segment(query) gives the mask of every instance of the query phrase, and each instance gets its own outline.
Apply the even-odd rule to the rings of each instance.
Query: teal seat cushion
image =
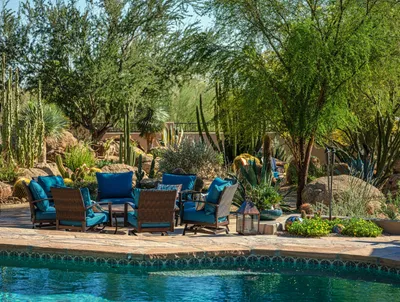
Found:
[[[94,213],[93,215],[89,216],[86,217],[86,226],[89,227],[104,223],[107,223],[109,220],[109,213],[107,212],[103,212],[99,213]],[[65,221],[61,220],[60,223],[61,225],[72,226],[82,226],[81,222],[79,221]]]
[[[161,223],[156,222],[152,223],[144,223],[140,226],[143,228],[168,228],[170,227],[170,223]],[[128,222],[133,226],[136,228],[138,228],[138,224],[136,214],[136,212],[128,212],[127,217]]]
[[[61,188],[62,188],[66,187],[63,178],[60,176],[38,176],[37,181],[42,187],[44,190],[48,198],[50,198],[52,197],[51,190],[52,187]]]
[[[112,198],[100,199],[99,202],[110,202],[115,205],[124,204],[128,202],[134,203],[134,198],[130,197],[131,198]]]
[[[82,195],[85,207],[91,206],[92,202],[89,189],[87,188],[81,188],[80,190]],[[90,215],[94,214],[93,208],[91,208],[86,210],[86,215],[88,216],[92,216]]]
[[[141,189],[137,188],[135,188],[133,192],[133,198],[136,209],[137,208],[139,207],[139,203],[140,197]]]
[[[186,221],[190,221],[202,223],[215,223],[215,215],[208,215],[204,210],[202,211],[197,211],[195,207],[189,207],[191,208],[186,208],[184,209],[184,213],[183,220]],[[220,217],[217,222],[225,222],[227,219],[227,217]]]
[[[165,173],[162,177],[162,184],[171,185],[177,185],[181,184],[182,186],[181,191],[188,190],[193,190],[194,188],[195,183],[196,179],[196,175],[188,174],[184,174],[180,175],[176,174],[172,174]]]
[[[117,173],[101,173],[97,172],[96,176],[98,184],[98,189],[99,199],[116,198],[132,198],[132,186],[133,172]]]
[[[213,181],[210,186],[208,190],[208,195],[207,193],[206,200],[207,202],[217,204],[219,200],[220,196],[223,191],[225,187],[232,185],[231,181],[223,180],[222,179],[217,177]],[[205,206],[205,210],[206,214],[211,215],[215,212],[215,207],[206,204]]]
[[[36,221],[37,220],[56,220],[56,211],[54,207],[49,206],[46,211],[41,211],[38,209],[35,210]]]
[[[31,180],[29,184],[29,188],[32,194],[33,199],[36,200],[46,199],[48,198],[44,190],[40,185],[39,183],[34,180]],[[49,200],[45,200],[35,203],[36,206],[39,210],[44,212],[47,211],[47,210],[49,206]]]

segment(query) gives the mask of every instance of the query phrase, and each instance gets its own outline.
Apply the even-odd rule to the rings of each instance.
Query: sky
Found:
[[[189,9],[189,13],[194,16],[187,18],[187,24],[189,24],[193,22],[198,21],[200,22],[201,27],[205,29],[211,26],[212,21],[211,21],[210,17],[206,16],[200,16],[195,13],[192,9]],[[9,0],[7,7],[8,7],[16,11],[18,8],[20,3],[26,1],[24,0]],[[85,0],[78,0],[79,4],[84,8]],[[0,4],[1,3],[7,0],[0,0]]]

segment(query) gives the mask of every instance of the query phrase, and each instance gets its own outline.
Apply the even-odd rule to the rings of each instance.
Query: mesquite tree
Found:
[[[348,99],[349,85],[359,73],[368,68],[371,62],[382,55],[382,50],[388,41],[381,33],[385,31],[387,24],[379,21],[383,18],[393,18],[393,11],[400,9],[396,1],[376,0],[359,1],[355,0],[306,0],[282,1],[260,0],[238,0],[234,1],[210,0],[202,8],[214,14],[216,19],[217,41],[210,39],[210,35],[200,35],[203,45],[211,41],[208,48],[203,46],[200,58],[214,57],[214,75],[225,83],[228,90],[230,83],[234,83],[235,88],[248,103],[262,102],[268,105],[264,116],[271,130],[278,132],[286,141],[293,154],[298,174],[297,207],[302,204],[301,193],[306,184],[312,149],[318,138],[329,133],[348,118]]]
[[[85,1],[83,7],[75,0],[58,1],[54,2],[38,0],[28,1],[23,5],[24,21],[30,33],[30,51],[28,69],[30,83],[34,84],[39,77],[43,83],[43,98],[59,105],[70,119],[73,125],[82,126],[91,132],[93,141],[98,141],[110,127],[114,126],[124,115],[125,108],[135,108],[139,100],[146,100],[165,93],[171,83],[171,65],[179,63],[168,61],[169,44],[177,43],[178,38],[177,27],[184,14],[183,6],[185,1],[179,0],[133,1],[135,0],[121,1],[117,0]]]

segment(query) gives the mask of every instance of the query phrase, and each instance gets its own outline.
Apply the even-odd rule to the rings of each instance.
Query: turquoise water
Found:
[[[101,267],[82,264],[63,263],[53,264],[37,261],[28,262],[16,259],[12,260],[0,260],[0,301],[190,301],[291,301],[400,301],[400,281],[398,277],[376,272],[348,271],[343,270],[333,271],[306,268],[296,269],[279,265],[264,267],[226,269],[186,269],[180,270],[164,269],[160,270],[105,266]]]

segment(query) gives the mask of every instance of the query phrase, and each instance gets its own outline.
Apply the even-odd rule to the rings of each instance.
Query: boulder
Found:
[[[31,179],[38,176],[59,175],[61,175],[55,163],[49,163],[45,164],[37,164],[34,168],[24,169],[20,169],[18,173],[18,176],[22,178],[26,178]]]
[[[380,206],[380,202],[385,198],[383,193],[377,188],[358,178],[346,175],[333,176],[333,198],[337,201],[345,201],[350,192],[354,196],[363,196],[363,198],[367,199],[372,212],[376,210]],[[306,186],[303,191],[302,194],[303,203],[308,203],[313,204],[320,203],[329,204],[329,198],[327,177],[322,177],[313,181]]]
[[[2,182],[0,182],[0,199],[7,199],[12,196],[13,188],[13,186],[9,184]]]
[[[393,196],[397,196],[399,188],[400,178],[400,174],[394,174],[390,176],[383,187],[383,192],[386,194],[390,193]]]
[[[334,175],[350,175],[350,168],[348,164],[344,163],[336,163],[334,166]]]
[[[74,137],[72,133],[68,131],[64,131],[64,132],[61,137],[57,139],[55,138],[46,138],[47,158],[49,160],[55,161],[55,155],[59,154],[63,155],[68,147],[75,146],[79,144],[79,141]]]

